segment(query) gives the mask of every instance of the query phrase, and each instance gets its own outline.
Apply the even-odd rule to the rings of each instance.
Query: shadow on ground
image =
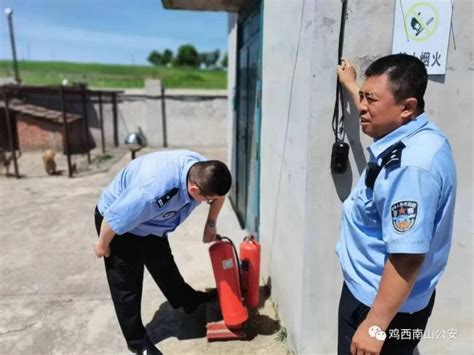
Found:
[[[156,344],[168,338],[176,338],[180,340],[202,338],[206,336],[206,318],[205,305],[201,305],[193,314],[187,315],[181,310],[174,310],[168,302],[163,302],[160,306],[147,326],[147,332],[151,340]]]
[[[150,339],[156,344],[168,338],[176,338],[180,340],[184,340],[202,338],[206,337],[206,326],[208,322],[216,322],[223,319],[220,309],[219,303],[216,299],[216,301],[200,305],[194,313],[187,315],[180,309],[173,309],[169,302],[162,303],[150,322],[146,327]],[[280,330],[280,324],[278,320],[273,319],[269,316],[264,314],[260,314],[258,310],[249,311],[249,318],[244,327],[244,331],[247,337],[243,340],[251,340],[260,335],[272,335],[276,333]],[[270,290],[263,285],[260,289],[260,307],[261,309],[270,296]]]

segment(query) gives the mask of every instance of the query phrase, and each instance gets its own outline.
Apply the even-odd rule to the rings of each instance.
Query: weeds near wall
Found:
[[[287,329],[285,327],[281,327],[278,332],[275,338],[278,341],[284,343],[282,342],[286,342],[287,338]]]
[[[272,307],[275,315],[275,319],[280,327],[274,339],[282,343],[286,342],[287,338],[287,331],[286,327],[282,327],[278,311],[278,306],[274,303],[276,302],[271,301]]]

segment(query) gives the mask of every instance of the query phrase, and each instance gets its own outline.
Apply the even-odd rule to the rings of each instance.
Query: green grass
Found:
[[[225,89],[227,82],[227,72],[218,70],[202,70],[191,68],[176,68],[158,67],[143,65],[92,64],[63,62],[19,61],[20,76],[24,84],[31,85],[59,85],[66,77],[70,82],[87,82],[89,87],[106,88],[144,88],[144,79],[149,78],[162,80],[166,88],[220,89]],[[2,60],[0,64],[0,77],[13,77],[13,67],[11,61]]]

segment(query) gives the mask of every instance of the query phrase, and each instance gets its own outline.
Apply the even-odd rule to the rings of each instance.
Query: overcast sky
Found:
[[[8,7],[14,9],[13,20],[18,59],[134,64],[147,64],[146,58],[151,50],[156,49],[161,51],[168,47],[174,51],[182,44],[191,43],[200,51],[207,51],[218,49],[225,53],[227,45],[227,15],[223,13],[171,10],[164,10],[160,0],[0,0],[2,11],[0,15],[0,59],[12,59],[7,20],[3,10]]]

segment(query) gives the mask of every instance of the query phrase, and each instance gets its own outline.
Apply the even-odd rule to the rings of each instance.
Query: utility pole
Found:
[[[15,43],[13,27],[13,20],[12,18],[13,14],[13,10],[10,8],[5,8],[4,12],[7,17],[8,21],[10,37],[10,41],[11,45],[13,62],[15,77],[15,82],[20,85],[21,81],[19,74]]]

